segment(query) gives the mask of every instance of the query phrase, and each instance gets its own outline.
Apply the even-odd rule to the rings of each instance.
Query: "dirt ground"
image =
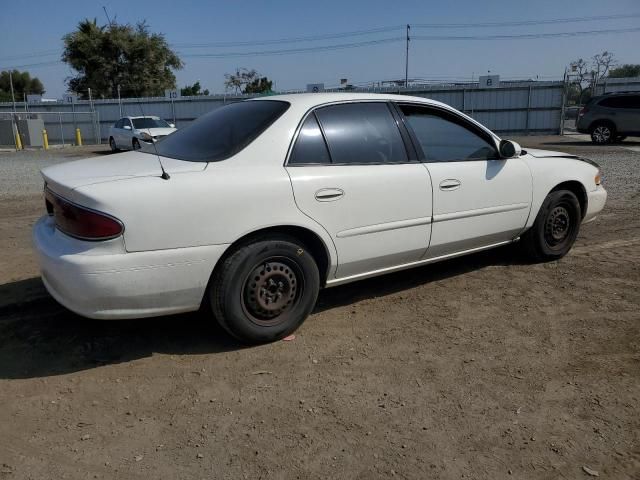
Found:
[[[43,289],[30,249],[30,227],[44,210],[36,168],[77,152],[0,154],[0,318],[0,479],[237,479],[409,478],[414,479],[589,479],[588,470],[608,479],[640,478],[640,142],[595,148],[578,136],[520,138],[522,145],[578,153],[601,163],[610,197],[605,211],[596,221],[583,227],[573,252],[559,262],[537,265],[521,263],[515,246],[322,291],[316,310],[291,341],[250,348],[238,346],[207,317],[197,314],[133,321],[101,322],[80,318],[57,305]],[[11,163],[22,168],[30,186],[16,192],[14,178],[2,169]]]

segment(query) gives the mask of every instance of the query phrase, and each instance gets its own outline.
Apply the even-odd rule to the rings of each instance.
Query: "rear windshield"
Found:
[[[175,132],[155,144],[156,150],[152,146],[143,148],[146,153],[157,153],[162,156],[189,161],[207,162],[223,160],[235,154],[247,146],[265,130],[289,108],[289,102],[270,100],[261,100],[257,101],[244,101],[227,105],[202,116],[186,127]]]
[[[161,119],[147,118],[132,118],[133,125],[135,129],[161,128],[170,128],[170,125],[165,121]]]

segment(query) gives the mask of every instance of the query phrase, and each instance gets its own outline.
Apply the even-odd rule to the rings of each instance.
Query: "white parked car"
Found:
[[[524,151],[514,142],[503,140],[472,119],[442,103],[408,96],[328,93],[275,96],[234,103],[212,111],[157,144],[158,156],[151,150],[112,155],[109,162],[94,158],[44,168],[47,213],[34,227],[34,242],[45,286],[60,303],[87,318],[120,319],[193,311],[210,304],[214,316],[231,334],[245,342],[264,342],[281,338],[296,329],[312,311],[320,289],[504,245],[518,240],[534,261],[557,260],[569,251],[583,222],[592,221],[607,201],[597,165],[588,160],[563,153],[535,150]]]
[[[167,122],[156,116],[129,116],[119,119],[109,130],[109,144],[112,151],[125,150],[137,150],[146,145],[150,145],[164,137],[176,131],[175,125]]]

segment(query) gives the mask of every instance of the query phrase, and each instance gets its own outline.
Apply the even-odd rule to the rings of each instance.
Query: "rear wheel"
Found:
[[[113,137],[110,137],[109,140],[109,145],[112,152],[117,152],[118,150],[117,146]]]
[[[606,144],[610,143],[615,139],[616,135],[615,129],[612,124],[606,123],[597,123],[592,127],[591,132],[591,138],[593,143],[598,144]]]
[[[214,315],[223,328],[236,338],[245,343],[263,343],[277,340],[289,334],[299,327],[311,312],[315,304],[320,286],[319,272],[315,260],[305,246],[295,238],[284,236],[275,236],[242,246],[226,257],[214,274],[209,291],[209,298]]]
[[[550,193],[543,203],[532,227],[522,237],[522,244],[527,255],[532,261],[541,262],[560,259],[570,250],[577,237],[582,217],[579,201],[573,192],[566,190],[559,190]]]

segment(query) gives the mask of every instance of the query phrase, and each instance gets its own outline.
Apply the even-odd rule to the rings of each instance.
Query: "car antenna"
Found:
[[[159,164],[161,169],[162,173],[160,177],[161,178],[165,180],[169,180],[170,179],[170,175],[166,172],[164,168],[159,154],[155,143],[152,136],[151,140],[151,144],[152,144]],[[142,105],[142,104],[139,97],[137,103],[141,112],[143,117],[145,117],[146,116],[143,110]],[[151,136],[149,131],[148,134]]]

